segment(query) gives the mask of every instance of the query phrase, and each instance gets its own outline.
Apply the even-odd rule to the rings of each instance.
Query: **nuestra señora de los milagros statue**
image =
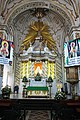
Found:
[[[41,76],[39,72],[38,72],[35,78],[35,81],[41,81]]]

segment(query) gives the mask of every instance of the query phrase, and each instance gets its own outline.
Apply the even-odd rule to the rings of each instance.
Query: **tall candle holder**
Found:
[[[45,81],[49,84],[50,90],[50,96],[48,97],[52,98],[51,93],[52,82],[53,82],[51,75],[48,79],[48,80]]]
[[[24,83],[23,88],[23,97],[26,97],[27,95],[27,90],[26,85],[28,81],[26,77],[27,76],[24,76],[22,82]]]

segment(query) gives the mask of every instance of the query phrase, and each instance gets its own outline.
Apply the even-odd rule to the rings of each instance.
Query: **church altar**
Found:
[[[32,96],[30,97],[34,96],[38,97],[39,96],[44,97],[48,97],[48,87],[40,86],[28,86],[27,89],[27,95],[28,97]]]
[[[21,65],[20,63],[21,67],[20,65],[21,71],[20,69],[21,75],[20,73],[22,79],[25,75],[26,77],[27,78],[29,82],[26,84],[26,88],[23,91],[24,94],[23,95],[23,96],[32,97],[32,96],[35,97],[33,96],[37,97],[39,96],[44,97],[48,97],[48,92],[49,92],[46,81],[50,75],[52,78],[53,79],[54,79],[55,71],[55,59],[54,61],[55,55],[54,56],[53,51],[50,51],[48,47],[46,41],[45,44],[43,46],[42,45],[40,50],[40,43],[38,39],[35,39],[34,45],[33,46],[30,42],[30,45],[28,49],[27,50],[24,48],[22,53],[20,55],[21,60],[20,61]],[[25,93],[27,95],[24,95]],[[37,44],[37,49],[36,47]]]

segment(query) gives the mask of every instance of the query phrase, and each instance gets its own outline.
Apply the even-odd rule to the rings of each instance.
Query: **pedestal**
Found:
[[[68,80],[67,82],[71,84],[72,90],[71,88],[72,95],[72,99],[75,99],[75,94],[76,96],[75,91],[75,85],[80,81],[76,80]]]

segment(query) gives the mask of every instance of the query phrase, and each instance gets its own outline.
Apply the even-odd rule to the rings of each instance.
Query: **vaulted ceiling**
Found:
[[[8,25],[7,26],[9,27],[11,34],[13,34],[14,38],[15,50],[16,53],[20,52],[21,48],[23,44],[27,47],[29,47],[30,42],[33,42],[38,33],[39,24],[38,23],[38,18],[34,15],[33,14],[35,10],[35,8],[39,8],[41,9],[45,8],[45,14],[41,19],[40,25],[42,30],[44,27],[44,31],[46,31],[46,33],[42,32],[41,33],[44,38],[44,39],[46,38],[48,42],[48,47],[51,49],[55,50],[55,45],[57,48],[57,52],[59,52],[61,54],[63,51],[63,45],[62,47],[65,38],[68,34],[69,37],[69,34],[71,27],[75,25],[75,22],[79,16],[79,6],[80,2],[79,0],[75,1],[77,0],[0,0],[0,15],[1,15],[3,19],[3,23]],[[31,35],[33,31],[34,35]],[[29,39],[27,38],[31,36],[31,38]],[[33,27],[36,27],[34,30]],[[27,42],[24,43],[24,41],[25,41]],[[46,40],[44,40],[45,43]],[[37,28],[37,33],[36,31]],[[56,45],[53,44],[55,43]]]

